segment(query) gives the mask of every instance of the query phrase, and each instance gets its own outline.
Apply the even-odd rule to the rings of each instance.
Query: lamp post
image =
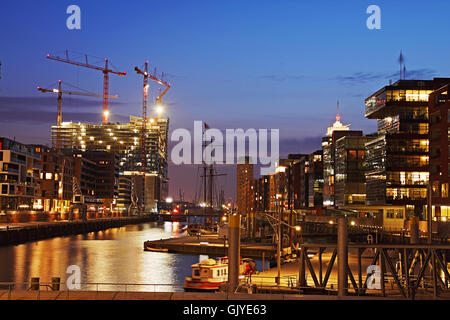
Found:
[[[427,226],[428,230],[427,241],[428,244],[432,244],[432,182],[430,179],[427,188]]]
[[[283,196],[280,194],[276,194],[277,204],[277,217],[271,215],[267,213],[265,213],[266,218],[270,218],[276,222],[274,224],[269,220],[270,225],[276,233],[277,249],[277,273],[276,282],[279,286],[281,282],[281,230],[282,230],[281,226],[282,224],[298,232],[301,232],[301,227],[297,225],[298,226],[293,226],[283,221],[282,222],[279,200]]]
[[[277,194],[276,196],[277,200],[278,215],[277,236],[277,276],[276,281],[277,285],[280,285],[281,269],[281,213],[280,202],[281,194]]]

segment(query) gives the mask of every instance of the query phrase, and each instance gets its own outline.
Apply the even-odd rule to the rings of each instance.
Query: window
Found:
[[[4,184],[2,184],[1,193],[3,194],[7,194],[8,192],[8,185]]]
[[[447,198],[448,196],[448,185],[449,187],[448,183],[443,183],[441,186],[441,197],[443,198]]]
[[[194,276],[200,276],[200,270],[198,269],[194,269]]]
[[[435,181],[434,183],[433,181],[432,188],[432,196],[437,197],[439,197],[439,182]]]

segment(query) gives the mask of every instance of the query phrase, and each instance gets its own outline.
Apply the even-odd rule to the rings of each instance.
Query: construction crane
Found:
[[[144,71],[140,70],[136,65],[135,70],[138,74],[143,75],[143,106],[142,121],[141,144],[141,158],[142,172],[145,173],[146,171],[146,143],[145,143],[147,116],[147,107],[148,87],[149,87],[148,83],[148,79],[150,75],[148,73],[148,60],[145,63]]]
[[[161,88],[159,88],[159,94],[156,98],[156,101],[158,105],[160,105],[162,104],[161,100],[162,98],[167,92],[171,87],[171,85],[167,82],[162,80],[164,77],[164,73],[162,73],[161,80],[155,79],[151,79],[159,84],[165,86],[165,90],[161,93]],[[155,72],[156,74],[156,69]]]
[[[37,89],[44,93],[53,93],[58,95],[57,102],[57,133],[56,148],[59,154],[61,148],[61,144],[60,129],[62,122],[62,95],[64,94],[69,95],[73,95],[93,97],[101,98],[105,96],[97,94],[87,92],[83,92],[73,91],[62,90],[62,83],[60,79],[58,82],[58,88],[50,89],[45,89],[38,86]],[[107,96],[108,98],[112,99],[116,99],[119,97],[116,95],[112,96]]]
[[[109,88],[109,73],[115,74],[121,76],[126,75],[126,72],[121,72],[115,71],[109,68],[108,61],[105,57],[105,65],[104,67],[93,65],[88,62],[88,55],[85,54],[85,62],[81,62],[75,61],[70,59],[68,50],[65,50],[66,56],[67,57],[63,58],[47,54],[48,59],[62,62],[79,66],[97,70],[101,71],[104,75],[103,92],[103,98],[102,119],[102,123],[107,125],[108,121],[109,112],[108,107],[108,102],[109,94],[108,96]]]
[[[156,103],[157,103],[156,107],[156,111],[158,115],[158,118],[160,118],[162,113],[162,98],[167,92],[171,87],[170,83],[167,82],[163,80],[164,76],[164,73],[161,74],[161,78],[158,78],[157,75],[156,69],[155,67],[153,75],[149,75],[149,79],[165,87],[164,91],[161,92],[161,88],[158,89],[158,95],[156,98]]]
[[[146,171],[146,143],[145,135],[146,137],[147,114],[148,88],[149,88],[148,79],[149,79],[161,85],[165,86],[165,90],[161,93],[161,89],[159,89],[159,95],[155,98],[159,108],[161,107],[161,99],[167,92],[170,88],[170,84],[163,80],[164,75],[163,73],[160,80],[156,74],[156,67],[153,75],[148,73],[148,61],[146,61],[144,67],[144,72],[139,67],[135,66],[135,71],[140,75],[144,76],[143,83],[143,113],[142,115],[143,121],[141,137],[141,155],[142,167],[144,174]],[[159,117],[162,112],[158,112]]]

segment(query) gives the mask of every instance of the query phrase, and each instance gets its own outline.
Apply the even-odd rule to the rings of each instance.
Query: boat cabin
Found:
[[[210,279],[216,281],[227,281],[228,277],[228,264],[221,259],[217,261],[213,259],[207,259],[196,264],[192,265],[192,280],[198,280],[202,279],[203,280]]]

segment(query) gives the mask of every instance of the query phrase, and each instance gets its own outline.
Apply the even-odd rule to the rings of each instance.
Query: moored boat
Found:
[[[224,257],[217,260],[213,259],[206,259],[198,263],[192,265],[192,273],[191,277],[186,277],[185,280],[184,287],[185,291],[201,291],[205,292],[210,291],[218,291],[220,286],[228,281],[228,257]],[[241,259],[240,268],[240,275],[250,274],[255,272],[255,264],[253,260],[248,258]]]
[[[156,248],[150,247],[146,247],[145,246],[144,251],[159,252],[168,252],[168,249],[166,248]]]

